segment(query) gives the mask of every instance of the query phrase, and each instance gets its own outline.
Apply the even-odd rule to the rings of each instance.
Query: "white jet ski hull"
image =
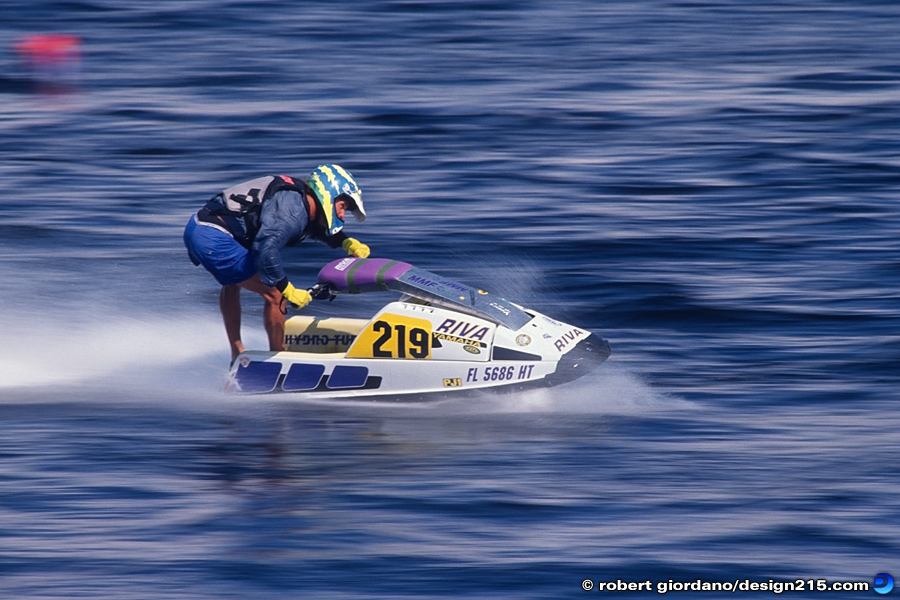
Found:
[[[607,341],[584,329],[563,323],[488,293],[446,279],[396,260],[347,258],[330,263],[319,273],[319,285],[338,294],[397,290],[405,295],[400,301],[390,302],[369,319],[322,318],[295,316],[286,321],[286,350],[281,352],[246,351],[237,358],[229,375],[227,390],[238,393],[263,394],[277,393],[309,398],[356,398],[385,397],[398,400],[421,399],[429,395],[497,388],[512,390],[535,386],[551,386],[578,378],[604,361],[611,353]]]

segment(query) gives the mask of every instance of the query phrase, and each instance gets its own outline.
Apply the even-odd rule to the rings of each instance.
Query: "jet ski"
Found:
[[[285,394],[300,398],[369,398],[386,397],[396,400],[423,399],[441,395],[495,388],[509,391],[558,385],[580,378],[603,363],[611,353],[608,341],[591,332],[556,320],[481,289],[465,285],[404,262],[382,258],[349,258],[335,260],[321,268],[315,285],[309,290],[315,299],[333,299],[337,296],[391,292],[402,294],[399,299],[389,302],[369,318],[293,316],[285,321],[285,350],[280,352],[248,350],[236,357],[229,374],[226,391],[242,394]]]

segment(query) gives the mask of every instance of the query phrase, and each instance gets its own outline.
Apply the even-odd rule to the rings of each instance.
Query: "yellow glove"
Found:
[[[342,248],[351,256],[359,258],[368,258],[370,254],[370,248],[366,245],[353,238],[348,238],[342,242]]]
[[[307,290],[295,288],[291,283],[287,283],[286,288],[282,291],[282,295],[293,305],[297,308],[302,308],[308,304],[311,300],[311,296]]]

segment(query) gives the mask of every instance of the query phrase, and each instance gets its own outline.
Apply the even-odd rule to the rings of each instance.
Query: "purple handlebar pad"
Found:
[[[324,266],[320,271],[318,277],[318,282],[332,285],[336,290],[353,294],[372,291],[384,291],[388,289],[386,283],[395,280],[413,267],[408,263],[382,258],[365,259],[348,257],[343,259],[336,260]]]

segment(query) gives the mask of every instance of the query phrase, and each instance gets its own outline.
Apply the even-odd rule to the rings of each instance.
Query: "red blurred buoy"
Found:
[[[80,50],[81,40],[78,36],[62,34],[31,34],[16,44],[15,48],[22,58],[35,63],[43,64],[76,61],[80,58]]]
[[[15,44],[14,49],[18,53],[23,73],[23,81],[34,87],[34,91],[54,94],[72,91],[79,86],[81,78],[81,40],[79,36],[63,34],[33,34],[25,37]]]

